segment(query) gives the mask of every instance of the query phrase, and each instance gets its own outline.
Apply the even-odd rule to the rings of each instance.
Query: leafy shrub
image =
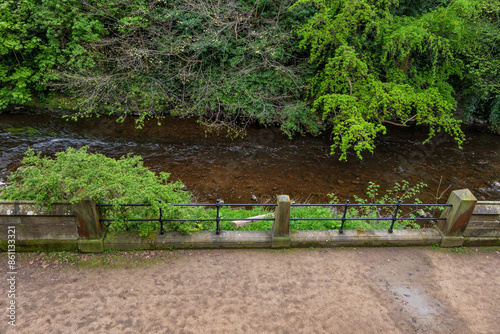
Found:
[[[173,203],[189,203],[192,195],[181,190],[182,182],[167,182],[170,174],[162,172],[158,175],[144,167],[142,157],[129,155],[118,159],[109,158],[101,154],[95,153],[88,153],[88,146],[80,149],[69,148],[65,151],[57,153],[54,159],[41,156],[41,152],[35,153],[32,148],[27,151],[23,160],[23,166],[9,176],[9,185],[0,195],[0,199],[21,200],[31,200],[36,201],[37,205],[50,207],[55,201],[67,201],[74,203],[80,200],[89,198],[99,203],[111,203],[113,207],[102,209],[105,218],[118,220],[110,226],[116,230],[140,230],[143,235],[157,228],[156,224],[150,224],[142,222],[131,222],[126,220],[141,218],[157,218],[161,207],[164,218],[183,218],[187,215],[192,215],[197,209],[186,209],[169,205]],[[173,224],[168,228],[184,232],[200,229],[200,224],[186,222],[182,224]],[[140,203],[150,205],[144,215],[144,209],[136,207],[122,207],[118,205],[128,203]]]
[[[366,191],[367,198],[361,198],[355,195],[353,196],[356,204],[394,204],[401,200],[403,204],[422,204],[422,202],[416,197],[422,188],[428,186],[421,182],[414,186],[410,186],[408,181],[403,180],[401,183],[396,182],[392,189],[387,190],[380,198],[378,193],[380,186],[370,181]],[[344,229],[388,229],[392,222],[390,218],[395,214],[396,206],[361,206],[359,207],[350,207],[348,213],[347,217],[382,218],[388,218],[388,220],[374,221],[362,221],[350,220],[345,222]],[[416,218],[418,207],[401,207],[398,212],[397,218]],[[419,228],[420,226],[410,219],[406,221],[396,221],[393,228],[395,229],[410,228]],[[335,194],[329,194],[332,198],[336,199]],[[338,217],[342,217],[340,213]]]

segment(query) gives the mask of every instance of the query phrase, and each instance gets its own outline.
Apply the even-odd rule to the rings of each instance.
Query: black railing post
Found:
[[[343,234],[343,230],[344,224],[346,220],[346,216],[347,210],[349,206],[349,200],[346,200],[346,202],[344,206],[345,210],[344,208],[344,213],[342,219],[341,228],[340,226],[339,233],[342,234]]]
[[[216,214],[217,212],[216,221],[216,235],[219,235],[220,233],[220,218],[219,214],[220,206],[220,199],[217,199],[216,202]]]
[[[397,221],[397,216],[399,209],[401,205],[401,200],[398,200],[398,201],[395,212],[392,218],[392,221],[391,226],[388,231],[389,233],[393,233],[393,227],[395,223],[396,219]]]
[[[159,210],[160,214],[159,220],[160,224],[160,234],[163,235],[165,233],[163,225],[162,212],[161,203],[161,199],[159,200],[160,206]]]

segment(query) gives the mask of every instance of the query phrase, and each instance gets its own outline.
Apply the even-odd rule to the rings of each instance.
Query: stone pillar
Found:
[[[452,204],[454,207],[446,207],[440,217],[448,219],[439,221],[436,227],[443,234],[443,238],[441,244],[442,247],[457,247],[463,245],[463,234],[471,217],[478,199],[467,189],[453,191],[448,199],[447,204]]]
[[[81,200],[73,205],[73,211],[75,216],[77,220],[78,226],[77,226],[80,237],[91,238],[100,238],[103,231],[103,224],[99,221],[100,215],[98,211],[94,201],[90,200]]]
[[[288,195],[278,195],[277,207],[275,213],[275,218],[271,233],[272,233],[272,248],[286,248],[290,247],[291,243],[289,232],[290,206],[290,199]]]
[[[90,200],[81,200],[73,205],[73,210],[77,224],[78,231],[80,238],[78,244],[80,252],[103,252],[103,242],[102,238],[104,229],[104,224],[100,220],[100,214],[94,201]]]

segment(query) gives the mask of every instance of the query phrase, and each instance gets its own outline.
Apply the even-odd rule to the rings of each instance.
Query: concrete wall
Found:
[[[16,251],[63,251],[77,251],[80,237],[78,230],[78,222],[74,214],[73,206],[65,202],[55,202],[50,211],[41,208],[37,208],[32,201],[0,201],[0,251],[7,251],[8,239],[7,232],[9,227],[14,227],[16,244]]]
[[[492,245],[496,245],[500,244],[500,201],[478,201],[466,228],[464,232],[464,236],[466,239],[465,244],[470,246],[477,245],[480,240],[484,244],[488,242]]]
[[[40,208],[35,207],[34,203],[30,201],[2,201],[0,204],[0,240],[7,240],[7,226],[15,226],[16,232],[16,240],[51,240],[55,239],[64,240],[79,240],[79,236],[77,222],[71,204],[63,202],[55,203],[50,211]]]
[[[493,201],[478,201],[476,205],[471,218],[464,233],[464,237],[500,237],[500,201],[495,202]]]
[[[30,201],[0,201],[0,250],[7,251],[7,227],[16,226],[16,251],[59,250],[79,250],[83,252],[101,252],[106,249],[150,249],[173,248],[262,248],[361,246],[419,246],[439,244],[443,247],[500,245],[500,202],[476,201],[467,189],[453,192],[448,201],[454,205],[444,214],[448,219],[435,229],[409,230],[395,230],[392,234],[385,230],[347,230],[341,235],[338,230],[324,231],[289,231],[289,214],[290,204],[288,196],[280,196],[275,214],[276,218],[272,231],[222,231],[221,235],[215,235],[215,231],[199,231],[189,235],[172,232],[161,235],[157,232],[153,232],[146,238],[138,237],[138,232],[105,232],[99,218],[99,214],[94,202],[85,201],[72,205],[68,203],[60,202],[54,204],[51,211],[38,208]]]

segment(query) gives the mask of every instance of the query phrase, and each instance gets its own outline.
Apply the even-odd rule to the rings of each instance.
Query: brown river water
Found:
[[[413,184],[424,181],[428,186],[418,198],[428,203],[436,202],[436,194],[450,188],[438,202],[445,202],[450,190],[468,188],[481,200],[500,200],[500,136],[490,133],[486,127],[477,125],[463,126],[467,139],[461,150],[449,136],[439,135],[423,146],[428,131],[421,127],[404,128],[395,126],[388,128],[388,134],[379,138],[373,155],[367,153],[361,161],[353,153],[349,154],[347,163],[338,161],[339,156],[330,154],[331,141],[328,134],[319,137],[297,136],[291,141],[276,128],[249,128],[246,138],[234,139],[205,133],[205,129],[193,119],[167,117],[159,127],[155,121],[149,122],[142,130],[135,129],[134,118],[127,118],[124,123],[116,123],[113,118],[104,117],[83,119],[76,122],[63,120],[60,113],[16,107],[0,113],[0,181],[4,181],[9,173],[19,167],[24,151],[30,147],[49,155],[71,146],[77,148],[88,145],[93,152],[98,152],[110,157],[119,157],[132,152],[143,157],[146,166],[155,171],[170,172],[172,180],[180,179],[193,194],[197,202],[214,202],[217,198],[224,199],[226,203],[250,203],[253,195],[260,201],[274,201],[276,194],[287,194],[298,202],[325,203],[329,201],[328,193],[335,193],[342,202],[354,195],[364,196],[369,180],[381,185],[381,190],[391,188],[395,182],[406,180]]]

